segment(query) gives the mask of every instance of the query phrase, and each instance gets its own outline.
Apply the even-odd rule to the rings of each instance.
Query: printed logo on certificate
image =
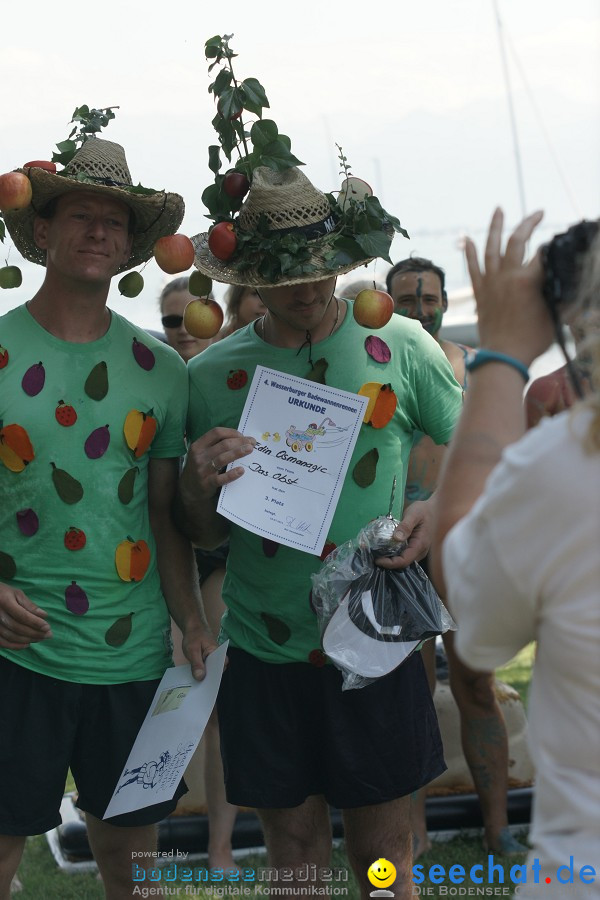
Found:
[[[323,548],[368,402],[365,397],[257,365],[238,428],[243,434],[254,436],[258,442],[251,455],[228,466],[243,466],[246,470],[242,478],[222,488],[217,508],[219,513],[248,530],[284,545],[319,556]]]

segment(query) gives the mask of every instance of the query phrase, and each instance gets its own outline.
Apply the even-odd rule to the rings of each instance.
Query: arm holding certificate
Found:
[[[217,427],[196,440],[190,446],[183,469],[175,509],[178,525],[194,544],[204,549],[215,549],[227,538],[230,523],[216,512],[216,501],[221,487],[240,478],[244,473],[244,468],[239,466],[223,471],[227,465],[240,459],[254,451],[255,439],[244,436],[234,429]]]

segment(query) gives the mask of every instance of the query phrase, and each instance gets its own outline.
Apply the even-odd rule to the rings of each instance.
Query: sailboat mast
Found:
[[[510,76],[507,62],[502,23],[499,12],[497,0],[492,0],[495,13],[499,40],[502,64],[506,90],[513,141],[514,152],[517,175],[517,181],[520,200],[522,217],[526,216],[526,206],[523,176],[516,121],[513,103]]]

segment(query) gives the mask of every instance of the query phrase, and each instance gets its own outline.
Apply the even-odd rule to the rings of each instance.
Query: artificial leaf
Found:
[[[105,641],[109,646],[118,647],[122,646],[130,636],[132,628],[132,618],[135,613],[132,612],[117,619],[109,628],[105,634]]]
[[[135,480],[139,470],[137,466],[131,468],[124,474],[119,483],[118,488],[118,495],[120,502],[126,505],[130,502],[133,496]]]
[[[17,569],[15,561],[12,556],[4,552],[0,551],[0,576],[4,579],[11,579],[15,576]]]
[[[202,195],[202,200],[210,212],[209,218],[213,219],[217,221],[230,218],[230,213],[235,207],[234,202],[234,198],[230,198],[222,189],[223,176],[218,176],[218,180],[206,188]]]
[[[212,86],[212,89],[216,96],[220,96],[224,90],[230,86],[233,77],[232,72],[226,69],[222,69],[217,76]]]
[[[263,148],[261,156],[262,164],[277,171],[283,171],[286,169],[304,164],[289,151],[285,143],[278,138],[268,144]]]
[[[102,361],[93,367],[88,376],[85,383],[84,388],[85,393],[92,399],[99,401],[103,399],[108,392],[108,373],[106,361]]]
[[[221,143],[221,146],[228,160],[231,160],[231,155],[232,151],[237,145],[237,135],[231,120],[219,114],[218,113],[212,121],[213,126],[217,132]]]
[[[222,92],[219,98],[218,110],[221,115],[226,118],[231,119],[243,110],[243,97],[239,88],[229,87]]]
[[[365,256],[364,252],[355,239],[348,237],[338,237],[333,248],[326,253],[326,258],[328,267],[333,270],[359,260],[364,260]]]
[[[278,135],[278,128],[274,121],[268,119],[253,123],[250,133],[250,136],[256,152],[276,139]]]
[[[129,193],[135,195],[150,196],[160,192],[155,189],[145,187],[138,183],[138,185],[125,186],[121,188]],[[94,179],[90,179],[90,181],[94,182]]]
[[[221,44],[221,35],[217,35],[212,38],[208,39],[205,43],[205,54],[206,58],[214,58],[218,55]]]
[[[356,241],[362,249],[366,257],[379,257],[391,263],[389,255],[389,251],[392,239],[389,235],[382,231],[378,231],[365,234],[360,234],[356,236]]]
[[[282,645],[288,641],[291,635],[291,631],[288,625],[280,619],[265,612],[261,612],[260,616],[266,627],[268,632],[269,638],[278,645]]]
[[[77,146],[75,142],[71,140],[68,140],[57,143],[58,153],[54,152],[52,156],[52,161],[65,165],[71,160],[77,148]]]
[[[391,352],[387,343],[377,336],[373,335],[369,335],[365,340],[365,348],[369,356],[379,363],[388,363],[391,358]]]
[[[217,175],[221,167],[220,152],[220,145],[210,145],[208,149],[209,160],[208,164],[210,169]]]
[[[278,543],[269,539],[262,537],[262,546],[264,555],[269,558],[273,557],[277,552],[281,545]]]
[[[354,467],[352,474],[354,480],[359,486],[364,488],[369,486],[374,482],[376,475],[376,470],[379,458],[379,453],[377,448],[372,448],[358,461]]]
[[[319,358],[312,366],[308,374],[303,377],[307,380],[322,384],[326,384],[325,375],[328,365],[328,361],[324,358]]]
[[[379,223],[384,220],[398,232],[402,234],[405,238],[409,238],[409,234],[401,225],[399,220],[384,209],[381,205],[377,197],[373,196],[365,197],[365,209],[372,222]]]
[[[51,462],[52,470],[52,478],[56,491],[61,499],[68,504],[73,504],[79,502],[83,496],[84,491],[80,482],[63,469],[57,468],[54,462]]]
[[[248,111],[252,112],[261,117],[263,108],[269,108],[269,103],[264,88],[256,78],[247,78],[242,82],[241,87],[244,97],[244,106]]]

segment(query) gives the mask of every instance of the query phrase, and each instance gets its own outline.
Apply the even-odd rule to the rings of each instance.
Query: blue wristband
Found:
[[[518,371],[527,383],[529,379],[529,371],[525,364],[519,360],[503,353],[482,348],[475,351],[467,356],[465,364],[465,368],[469,373],[482,365],[489,362],[501,362],[512,367]]]

